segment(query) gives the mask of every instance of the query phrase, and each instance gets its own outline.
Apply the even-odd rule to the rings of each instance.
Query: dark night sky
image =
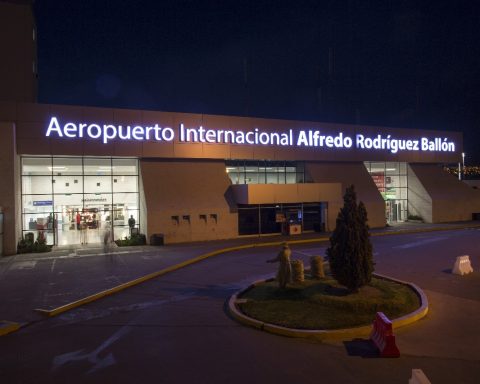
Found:
[[[80,1],[36,0],[35,5],[38,31],[40,102],[203,113],[241,115],[405,127],[410,128],[464,131],[466,164],[480,161],[480,1],[353,0],[310,1],[174,0],[142,1],[84,0]]]

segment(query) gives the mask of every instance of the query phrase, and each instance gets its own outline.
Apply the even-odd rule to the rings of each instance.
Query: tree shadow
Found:
[[[326,285],[325,291],[328,295],[341,297],[342,296],[347,296],[351,293],[347,288],[343,287],[337,287],[329,285],[327,287]]]
[[[378,358],[380,353],[372,341],[368,339],[363,339],[357,338],[352,340],[343,342],[346,350],[349,356],[356,356],[364,358]]]

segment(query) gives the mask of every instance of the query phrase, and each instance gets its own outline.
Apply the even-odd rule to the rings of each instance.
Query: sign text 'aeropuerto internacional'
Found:
[[[397,138],[390,134],[365,135],[360,133],[350,136],[340,131],[335,134],[323,134],[320,130],[312,129],[292,129],[282,132],[264,131],[258,128],[249,131],[221,129],[208,129],[203,126],[188,128],[181,122],[176,132],[173,128],[166,126],[162,127],[157,124],[147,126],[137,125],[125,125],[67,122],[62,125],[56,117],[51,117],[46,133],[46,137],[75,138],[88,138],[98,140],[106,144],[111,141],[121,140],[171,142],[178,138],[178,142],[247,145],[268,145],[290,147],[347,149],[355,148],[362,150],[381,150],[395,153],[402,151],[455,152],[455,143],[447,138],[443,137],[425,137]]]

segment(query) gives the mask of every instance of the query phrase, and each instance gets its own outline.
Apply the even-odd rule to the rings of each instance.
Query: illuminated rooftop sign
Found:
[[[170,127],[162,127],[157,124],[148,126],[136,125],[123,125],[67,122],[62,125],[56,117],[51,117],[46,133],[46,137],[75,138],[88,138],[98,140],[105,144],[111,141],[120,140],[171,142],[177,137],[179,142],[248,145],[269,145],[286,147],[323,148],[374,150],[386,151],[394,154],[401,151],[455,152],[455,143],[447,138],[437,137],[427,137],[397,138],[390,134],[386,135],[378,134],[374,136],[368,136],[360,133],[350,136],[342,132],[332,135],[323,134],[320,130],[309,129],[289,130],[282,132],[264,131],[258,128],[249,131],[220,129],[207,129],[201,126],[192,128],[186,128],[182,122],[176,131]]]

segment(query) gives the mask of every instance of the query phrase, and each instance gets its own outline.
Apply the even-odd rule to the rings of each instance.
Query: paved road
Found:
[[[417,283],[424,289],[430,301],[430,312],[424,320],[397,331],[397,343],[402,353],[399,359],[362,358],[361,343],[325,344],[276,336],[242,326],[229,318],[224,309],[227,297],[253,280],[273,275],[272,265],[264,263],[273,253],[273,249],[259,249],[233,252],[199,263],[52,319],[35,323],[17,333],[0,338],[0,376],[2,383],[81,382],[110,383],[150,382],[161,383],[289,383],[293,381],[304,383],[407,383],[412,368],[422,368],[433,383],[476,383],[480,375],[480,272],[480,230],[456,231],[373,238],[377,272]],[[456,256],[469,253],[476,273],[461,277],[453,275],[449,271]],[[307,260],[309,255],[324,253],[325,246],[294,246],[294,257]],[[142,253],[142,263],[155,262],[155,254]],[[120,255],[104,262],[119,263],[134,256]],[[62,272],[61,262],[56,261],[57,274]],[[75,277],[72,269],[68,269],[69,278]],[[28,269],[19,269],[18,274],[26,274]],[[25,280],[19,277],[18,285],[25,284]]]

